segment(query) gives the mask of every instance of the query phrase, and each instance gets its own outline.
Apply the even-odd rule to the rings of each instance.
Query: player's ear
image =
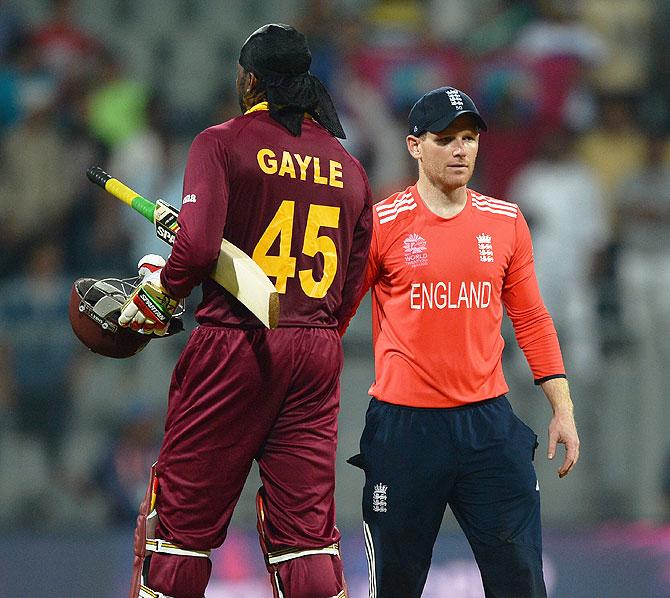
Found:
[[[247,95],[253,95],[256,90],[258,83],[258,79],[255,74],[251,72],[247,72],[247,77],[245,82],[246,86],[245,91]]]
[[[420,138],[409,134],[406,138],[406,142],[408,151],[413,158],[418,160],[421,156],[420,142],[421,140]]]

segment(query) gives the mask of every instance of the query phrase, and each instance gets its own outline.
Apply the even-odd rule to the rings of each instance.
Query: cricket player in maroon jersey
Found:
[[[365,171],[334,137],[345,137],[334,107],[322,83],[308,71],[312,59],[303,35],[290,26],[269,24],[252,33],[240,51],[237,85],[243,115],[203,131],[193,141],[185,172],[179,231],[168,263],[153,274],[154,289],[173,299],[185,297],[200,284],[204,296],[196,311],[197,323],[172,375],[164,439],[138,522],[135,565],[137,576],[130,597],[203,598],[211,570],[210,550],[223,544],[233,511],[254,459],[258,462],[262,485],[257,498],[259,532],[275,598],[329,598],[346,596],[338,543],[341,537],[335,525],[334,478],[342,346],[337,330],[352,309],[362,283],[371,236],[371,195]],[[248,310],[208,276],[217,258],[222,236],[252,256],[273,281],[281,296],[281,315],[278,329],[268,331]],[[135,302],[138,309],[124,316],[124,324],[148,330],[146,310]]]

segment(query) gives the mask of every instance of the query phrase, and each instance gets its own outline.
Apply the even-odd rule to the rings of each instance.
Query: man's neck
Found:
[[[447,190],[438,188],[433,185],[425,177],[420,177],[417,183],[417,189],[421,198],[431,212],[443,218],[452,218],[461,212],[464,208],[467,202],[467,189],[465,185],[454,189]]]

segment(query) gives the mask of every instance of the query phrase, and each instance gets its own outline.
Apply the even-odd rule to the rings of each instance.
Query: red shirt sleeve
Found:
[[[180,227],[170,256],[161,274],[161,281],[168,294],[177,298],[187,297],[193,289],[208,277],[217,261],[227,216],[229,188],[226,169],[227,158],[225,149],[209,131],[203,131],[194,140],[190,149],[185,170],[183,190],[184,197],[190,198],[182,204],[178,219]]]
[[[536,383],[555,377],[565,377],[565,371],[557,335],[552,319],[542,300],[535,272],[531,238],[527,223],[520,212],[515,223],[516,229],[515,250],[511,260],[503,283],[502,296],[503,302],[514,328],[517,341],[529,364]]]

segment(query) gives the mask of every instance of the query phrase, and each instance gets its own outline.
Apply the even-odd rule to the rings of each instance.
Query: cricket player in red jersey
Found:
[[[447,504],[465,533],[479,565],[487,597],[525,598],[546,596],[542,570],[539,488],[532,462],[537,444],[537,435],[514,415],[505,394],[508,390],[502,370],[501,323],[505,307],[536,381],[551,403],[553,414],[549,428],[548,458],[555,456],[557,442],[566,444],[566,456],[557,473],[563,478],[577,462],[579,443],[562,358],[554,325],[541,299],[535,275],[529,229],[517,205],[483,195],[467,187],[475,165],[481,131],[487,127],[471,98],[457,89],[445,87],[427,93],[411,108],[407,150],[418,163],[419,182],[373,206],[373,234],[365,285],[372,290],[375,376],[359,453],[349,461],[364,469],[363,519],[370,574],[370,598],[419,598],[429,571],[433,547]]]
[[[346,596],[338,545],[341,536],[335,525],[334,484],[337,424],[342,348],[337,329],[352,310],[359,293],[366,266],[372,228],[371,195],[365,171],[334,137],[345,137],[334,107],[322,83],[308,71],[312,59],[303,35],[291,27],[271,23],[254,32],[241,48],[237,84],[243,115],[201,132],[192,143],[185,172],[179,232],[166,266],[156,271],[152,283],[169,298],[183,298],[200,284],[204,296],[196,311],[197,324],[172,375],[164,439],[136,531],[136,570],[143,569],[130,596],[203,598],[211,570],[209,551],[223,544],[232,513],[254,459],[258,462],[262,485],[257,498],[259,532],[275,598],[329,598]],[[281,312],[279,328],[268,331],[248,310],[208,276],[216,262],[222,236],[253,257],[275,284],[280,294]],[[139,305],[122,315],[123,323],[146,330],[151,313]]]

